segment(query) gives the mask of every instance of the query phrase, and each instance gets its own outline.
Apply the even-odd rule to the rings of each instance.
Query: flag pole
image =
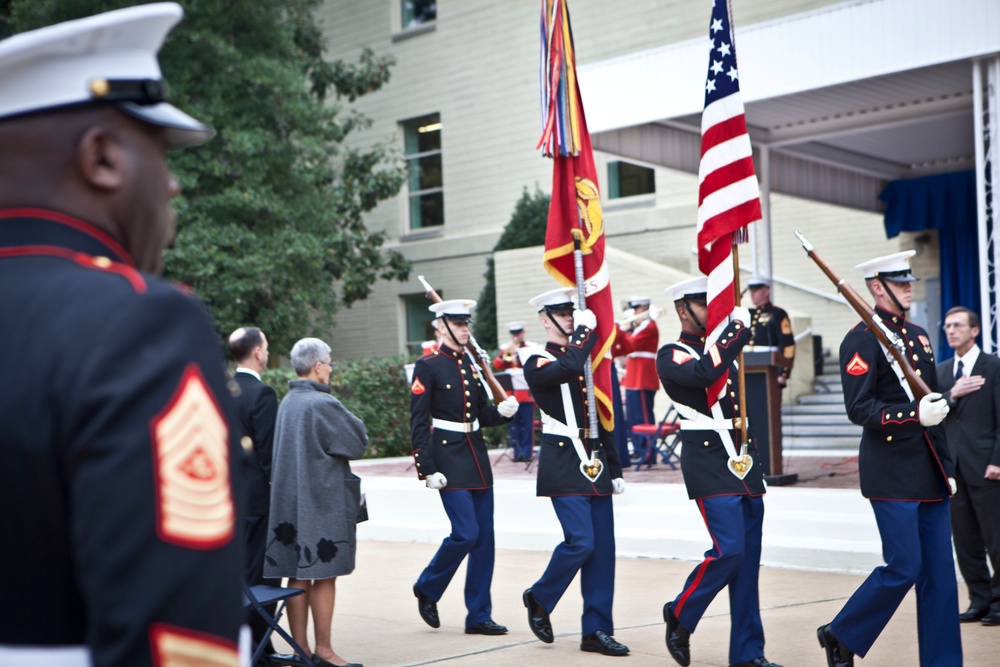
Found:
[[[745,382],[745,373],[744,354],[742,348],[738,354],[738,375],[739,407],[740,413],[739,426],[741,434],[741,445],[746,446],[748,442],[747,425],[747,412]],[[736,306],[740,307],[742,300],[739,261],[738,243],[734,240],[732,246],[733,268],[734,277],[733,284]]]
[[[597,416],[592,363],[589,354],[584,369],[588,415],[589,440],[598,440]],[[581,310],[586,309],[586,299],[584,274],[581,245],[583,233],[580,229],[574,227],[571,231],[574,241],[574,264],[578,297],[578,305]]]

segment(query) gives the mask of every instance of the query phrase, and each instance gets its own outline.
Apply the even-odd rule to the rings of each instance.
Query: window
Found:
[[[405,304],[406,320],[406,349],[409,354],[421,355],[421,344],[428,340],[434,340],[435,336],[432,322],[435,316],[429,309],[431,302],[424,293],[413,295],[407,295],[401,296]]]
[[[433,23],[436,19],[436,0],[400,0],[401,24],[401,28],[404,30],[429,23]]]
[[[441,124],[439,114],[433,114],[403,123],[405,142],[405,158],[407,165],[408,177],[409,221],[411,231],[444,225],[441,137]]]
[[[608,169],[609,199],[614,199],[655,193],[654,169],[619,161],[608,162]]]

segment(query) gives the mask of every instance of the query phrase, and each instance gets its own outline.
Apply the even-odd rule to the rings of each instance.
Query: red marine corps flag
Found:
[[[591,145],[576,77],[575,56],[568,9],[565,0],[542,0],[541,33],[541,70],[540,75],[543,133],[538,147],[554,161],[552,198],[549,211],[545,244],[544,267],[562,286],[576,286],[573,230],[580,230],[587,307],[596,314],[599,340],[592,353],[594,385],[601,423],[608,430],[614,427],[610,350],[615,338],[614,312],[608,270],[605,264],[605,241],[602,212]]]
[[[710,25],[710,51],[702,125],[701,161],[699,171],[699,203],[697,225],[697,237],[699,269],[708,276],[708,305],[706,349],[717,339],[735,305],[733,251],[734,244],[746,241],[748,225],[761,219],[760,193],[752,159],[752,148],[746,125],[740,89],[733,33],[726,0],[715,0]],[[726,378],[724,374],[708,391],[709,406],[713,405],[726,387]]]

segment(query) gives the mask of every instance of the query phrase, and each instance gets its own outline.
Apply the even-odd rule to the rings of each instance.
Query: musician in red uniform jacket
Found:
[[[632,296],[627,303],[634,314],[626,317],[627,323],[620,323],[612,353],[616,357],[627,356],[624,380],[622,384],[625,389],[625,410],[628,433],[635,425],[654,423],[653,410],[653,400],[659,385],[659,381],[656,370],[656,354],[659,347],[659,333],[655,320],[659,310],[651,306],[651,298],[643,296]]]

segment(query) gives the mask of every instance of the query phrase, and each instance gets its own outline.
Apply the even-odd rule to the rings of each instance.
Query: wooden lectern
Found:
[[[778,348],[762,346],[749,346],[744,349],[744,363],[747,398],[747,408],[750,428],[757,440],[763,469],[768,484],[779,485],[791,484],[797,481],[797,473],[785,474],[783,470],[781,409],[781,387],[778,383],[779,369],[791,367],[791,361],[785,358]]]

